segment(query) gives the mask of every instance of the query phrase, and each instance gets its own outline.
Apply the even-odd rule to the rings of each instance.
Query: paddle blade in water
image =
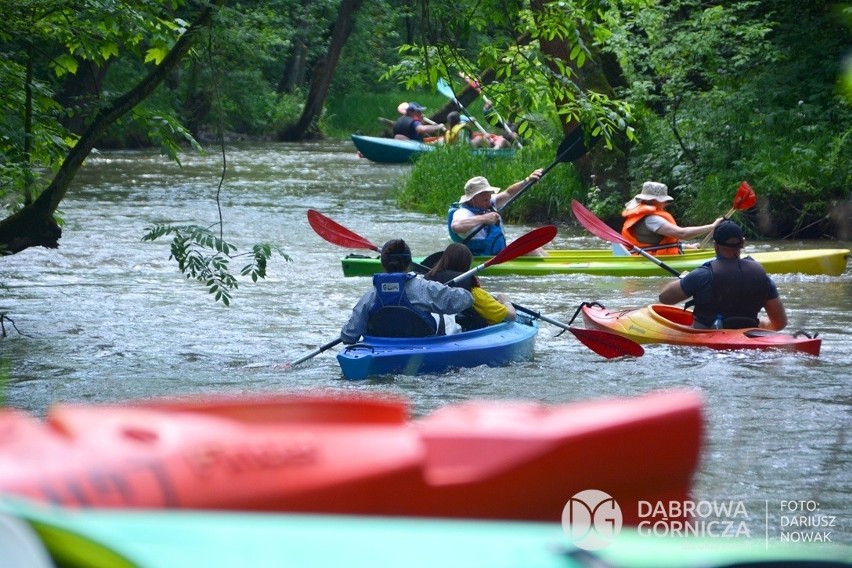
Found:
[[[316,233],[325,240],[334,244],[348,248],[365,249],[380,251],[380,248],[363,237],[346,228],[319,212],[313,209],[309,209],[307,215],[309,223]]]
[[[593,330],[582,328],[569,327],[569,331],[585,345],[598,354],[608,359],[624,356],[628,356],[641,357],[644,353],[644,348],[633,340],[602,330]]]
[[[547,225],[531,231],[514,240],[505,248],[492,258],[485,262],[484,266],[489,266],[502,263],[528,253],[549,243],[557,235],[557,228],[552,225]]]
[[[742,181],[733,202],[733,209],[740,211],[749,209],[755,206],[756,202],[756,194],[748,182]]]
[[[572,210],[575,216],[582,226],[596,236],[604,240],[614,243],[622,244],[632,250],[633,245],[619,233],[607,225],[584,206],[576,200],[572,200]]]

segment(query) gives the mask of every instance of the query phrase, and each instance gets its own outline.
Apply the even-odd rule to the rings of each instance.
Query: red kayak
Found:
[[[621,505],[625,524],[638,523],[638,501],[688,500],[692,476],[697,467],[702,434],[702,400],[689,391],[671,391],[634,398],[554,405],[525,402],[473,402],[445,407],[422,419],[410,420],[404,401],[375,398],[303,395],[151,402],[117,406],[55,406],[43,422],[19,411],[0,410],[0,491],[67,506],[218,509],[555,521],[569,498],[580,490],[595,489],[609,493]]]
[[[587,327],[612,332],[640,343],[661,343],[705,347],[718,350],[741,349],[779,349],[819,355],[822,339],[803,333],[792,334],[756,328],[730,329],[696,329],[692,327],[693,319],[692,311],[677,306],[654,304],[638,309],[612,310],[595,303],[582,305],[583,318]]]

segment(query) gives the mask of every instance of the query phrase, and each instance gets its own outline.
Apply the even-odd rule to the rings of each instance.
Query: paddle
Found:
[[[400,114],[405,115],[407,111],[409,104],[408,102],[403,102],[398,105],[397,109]],[[422,121],[430,125],[436,125],[439,124],[429,118],[424,116]]]
[[[557,228],[552,225],[547,225],[533,230],[514,240],[495,256],[470,270],[453,278],[449,283],[457,283],[478,272],[490,266],[508,261],[528,253],[549,243],[557,234]]]
[[[287,369],[288,369],[310,359],[323,352],[341,343],[343,341],[339,336],[338,338],[323,345],[306,355],[288,364],[283,365]]]
[[[572,200],[572,210],[575,216],[578,220],[588,231],[597,236],[612,243],[620,244],[627,248],[629,252],[634,252],[640,254],[675,276],[680,277],[680,273],[654,256],[634,245],[620,234],[606,224],[576,200]]]
[[[457,98],[451,86],[443,78],[439,78],[437,85],[437,90],[445,96],[453,100],[460,110],[471,119],[471,120],[477,127],[483,135],[487,137],[489,134],[479,122],[473,118],[467,110]]]
[[[622,356],[632,356],[639,357],[644,354],[644,347],[632,340],[607,331],[581,328],[576,328],[545,316],[528,308],[512,303],[515,309],[569,331],[585,345],[598,354],[609,359]]]
[[[324,239],[331,243],[349,248],[362,249],[369,249],[380,253],[382,249],[365,238],[344,227],[321,213],[313,209],[309,209],[307,213],[309,223],[316,233]],[[417,271],[423,273],[428,272],[429,267],[422,264],[412,262],[412,267]]]
[[[585,143],[583,129],[578,126],[564,138],[557,150],[557,155],[554,161],[543,170],[540,177],[526,182],[524,186],[497,210],[498,213],[502,211],[512,202],[519,197],[542,178],[558,164],[564,162],[572,162],[586,154],[588,152],[588,148]],[[444,252],[438,251],[425,258],[422,264],[428,267],[433,266]],[[474,235],[487,226],[487,224],[481,224],[473,229],[460,243],[465,244],[471,240]]]
[[[308,209],[307,214],[309,223],[316,233],[324,239],[334,244],[348,248],[363,249],[367,249],[380,252],[380,248],[363,237],[344,227],[321,213],[313,209]]]
[[[452,279],[449,283],[457,283],[490,266],[508,261],[523,255],[549,243],[557,234],[556,226],[548,225],[531,231],[523,235],[514,241],[499,253],[487,261]],[[341,337],[329,342],[291,363],[283,365],[288,369],[310,359],[342,342]],[[348,229],[340,228],[353,235]]]
[[[749,184],[744,180],[740,185],[734,198],[732,206],[724,216],[725,219],[729,219],[736,211],[743,211],[752,208],[756,202],[756,194]],[[704,248],[713,235],[710,231],[700,243],[699,248]]]

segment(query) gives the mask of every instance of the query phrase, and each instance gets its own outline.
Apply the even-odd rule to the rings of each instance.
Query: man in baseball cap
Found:
[[[685,307],[693,306],[693,327],[702,329],[713,328],[736,328],[759,327],[778,331],[786,327],[787,318],[785,309],[775,284],[760,264],[749,257],[740,258],[745,241],[741,227],[732,221],[724,220],[714,228],[713,237],[717,257],[682,277],[667,284],[659,294],[659,301],[666,304],[675,304],[692,297]],[[767,318],[759,318],[759,313],[762,309],[766,311]]]

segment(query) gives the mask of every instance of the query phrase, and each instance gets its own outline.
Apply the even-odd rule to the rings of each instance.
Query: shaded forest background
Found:
[[[686,223],[708,221],[708,211],[725,211],[741,179],[757,187],[761,202],[749,219],[750,230],[768,238],[850,238],[852,78],[848,41],[852,11],[848,3],[771,1],[711,2],[696,0],[550,3],[499,1],[441,3],[403,0],[289,0],[192,2],[159,0],[130,4],[108,0],[88,0],[74,5],[58,0],[26,0],[0,8],[6,29],[0,32],[0,196],[7,215],[0,223],[0,246],[9,254],[34,246],[57,246],[61,231],[54,216],[75,172],[92,150],[159,145],[164,154],[179,161],[180,152],[238,139],[297,141],[323,137],[346,138],[353,130],[381,133],[380,117],[394,118],[396,103],[408,99],[425,101],[440,121],[452,105],[434,92],[438,77],[451,78],[463,102],[479,113],[482,100],[458,78],[459,71],[477,77],[499,111],[522,125],[525,146],[540,160],[578,124],[601,140],[574,166],[587,202],[596,213],[614,220],[623,204],[646,178],[663,181],[677,198],[673,212]],[[532,202],[528,215],[568,218],[567,205],[543,208]],[[552,192],[541,199],[559,202]]]

